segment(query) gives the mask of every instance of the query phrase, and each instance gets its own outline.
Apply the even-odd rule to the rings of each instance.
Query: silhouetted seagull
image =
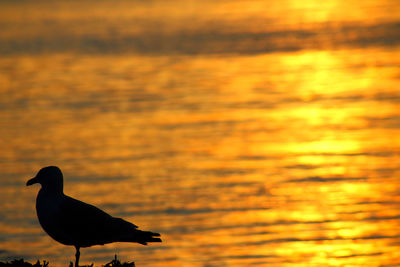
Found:
[[[36,176],[27,182],[27,186],[38,183],[42,186],[37,196],[36,203],[37,216],[42,227],[47,234],[55,240],[65,245],[71,245],[76,248],[75,261],[75,267],[79,267],[80,248],[96,245],[102,245],[114,242],[136,242],[145,245],[149,242],[161,242],[160,234],[147,231],[140,231],[137,226],[120,218],[113,217],[96,207],[72,198],[63,193],[63,176],[61,171],[58,167],[50,166],[41,169]]]

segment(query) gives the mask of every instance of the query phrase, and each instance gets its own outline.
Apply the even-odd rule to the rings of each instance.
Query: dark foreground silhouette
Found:
[[[96,245],[102,245],[114,242],[135,242],[146,246],[148,242],[161,242],[160,234],[148,231],[140,231],[137,226],[120,218],[113,217],[96,207],[78,200],[71,198],[63,193],[63,176],[61,171],[58,167],[50,166],[41,169],[36,176],[27,182],[27,186],[38,183],[42,186],[37,196],[36,203],[36,209],[38,218],[41,225],[45,232],[55,240],[65,245],[71,245],[76,248],[75,261],[75,267],[79,267],[80,248]]]
[[[0,267],[48,267],[52,267],[50,266],[48,261],[43,261],[43,265],[39,260],[34,264],[27,262],[26,262],[22,259],[16,259],[9,262],[0,262]],[[116,255],[115,254],[115,258],[111,261],[101,266],[106,267],[135,267],[135,266],[134,262],[128,262],[122,263],[118,260]],[[91,265],[81,266],[82,267],[91,267],[95,266],[92,263]],[[74,266],[72,262],[71,261],[69,267],[70,267]]]

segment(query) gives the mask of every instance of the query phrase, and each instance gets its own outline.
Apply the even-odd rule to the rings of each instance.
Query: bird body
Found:
[[[160,234],[147,231],[140,231],[137,226],[120,218],[115,218],[98,208],[94,206],[75,199],[68,196],[63,193],[63,179],[62,174],[58,167],[50,166],[40,170],[36,176],[28,181],[27,186],[39,182],[42,186],[36,198],[36,208],[37,214],[40,224],[46,233],[55,240],[65,245],[74,245],[77,251],[75,265],[78,267],[80,247],[89,247],[95,245],[102,245],[114,242],[136,242],[145,245],[149,242],[161,242]]]

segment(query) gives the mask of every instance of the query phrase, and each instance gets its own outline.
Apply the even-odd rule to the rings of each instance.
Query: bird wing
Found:
[[[64,239],[68,239],[68,243],[82,247],[108,243],[116,241],[114,235],[115,229],[115,225],[114,221],[118,218],[114,218],[100,209],[94,206],[72,198],[65,195],[65,199],[61,202],[57,216],[57,220],[56,224]],[[137,226],[129,223],[134,230]]]

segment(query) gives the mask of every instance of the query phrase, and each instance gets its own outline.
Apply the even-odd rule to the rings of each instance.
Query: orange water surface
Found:
[[[34,202],[39,187],[26,187],[24,183],[43,166],[56,165],[64,171],[65,193],[162,235],[163,243],[147,246],[117,243],[81,249],[81,263],[101,265],[111,260],[116,253],[122,261],[135,261],[136,266],[186,266],[201,267],[224,266],[400,266],[400,6],[397,1],[289,1],[247,1],[237,0],[215,1],[92,1],[1,1],[0,7],[0,261],[22,258],[30,261],[49,260],[52,266],[65,266],[74,259],[74,248],[61,245],[46,235],[37,221]]]

